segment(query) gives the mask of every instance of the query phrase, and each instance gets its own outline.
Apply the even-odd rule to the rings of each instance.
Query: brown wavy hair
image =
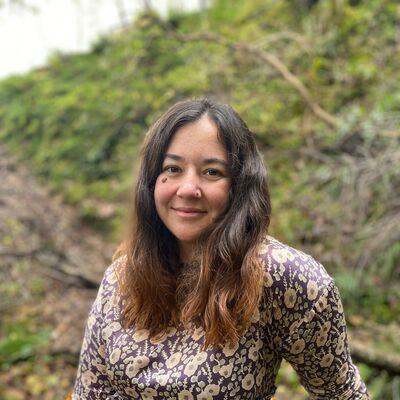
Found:
[[[148,329],[152,338],[163,332],[168,326],[182,323],[187,328],[201,325],[205,332],[205,347],[222,345],[228,342],[236,342],[249,326],[260,300],[263,272],[258,260],[257,249],[268,230],[271,209],[266,170],[262,157],[257,148],[253,135],[243,120],[230,106],[205,99],[196,99],[176,103],[154,123],[147,134],[142,150],[140,170],[134,190],[133,206],[128,237],[120,246],[115,257],[125,256],[125,266],[119,270],[119,288],[123,299],[122,308],[122,322],[125,329],[134,325],[138,329]],[[219,138],[227,149],[231,180],[228,209],[203,232],[197,242],[198,256],[197,261],[186,267],[182,265],[179,255],[177,240],[160,219],[156,211],[154,199],[154,190],[156,179],[161,172],[164,155],[173,135],[180,127],[198,120],[206,114],[217,126]]]

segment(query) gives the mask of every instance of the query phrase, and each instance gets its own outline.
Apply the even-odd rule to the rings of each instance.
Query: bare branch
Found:
[[[203,40],[220,44],[233,51],[237,51],[258,61],[264,62],[270,65],[300,94],[306,105],[314,115],[326,123],[329,127],[334,128],[338,127],[338,122],[337,118],[323,109],[321,107],[313,98],[306,86],[302,83],[298,77],[294,75],[280,59],[274,55],[262,49],[246,43],[238,43],[232,42],[222,36],[208,32],[201,32],[189,34],[182,34],[174,32],[174,36],[180,40],[186,42]]]
[[[297,43],[305,49],[308,50],[310,46],[309,45],[309,44],[304,36],[294,32],[288,31],[282,31],[280,32],[274,33],[262,38],[255,42],[255,47],[261,47],[282,40],[291,40]]]
[[[395,354],[387,354],[372,348],[358,340],[351,338],[350,340],[351,354],[354,360],[364,363],[372,367],[380,370],[384,370],[392,374],[400,374],[400,357]]]

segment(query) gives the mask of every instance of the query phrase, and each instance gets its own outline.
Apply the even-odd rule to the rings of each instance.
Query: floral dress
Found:
[[[228,343],[222,348],[203,349],[204,331],[200,328],[185,330],[182,326],[170,327],[162,337],[150,338],[148,330],[123,329],[120,322],[120,310],[115,269],[122,265],[118,260],[107,269],[89,316],[82,348],[73,399],[174,399],[180,400],[271,399],[276,390],[275,381],[282,358],[289,361],[298,374],[311,399],[369,399],[366,388],[350,356],[342,304],[336,286],[321,264],[305,253],[289,247],[268,236],[260,247],[259,256],[264,268],[264,288],[261,302],[250,326],[237,343]]]

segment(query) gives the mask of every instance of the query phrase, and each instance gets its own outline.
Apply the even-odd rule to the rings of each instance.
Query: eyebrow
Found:
[[[207,158],[203,160],[203,163],[206,164],[211,164],[216,163],[221,165],[227,168],[229,167],[228,163],[224,160],[219,158],[212,157],[214,158]],[[165,158],[169,158],[174,160],[177,161],[185,161],[185,158],[181,156],[171,153],[166,153],[165,156]]]

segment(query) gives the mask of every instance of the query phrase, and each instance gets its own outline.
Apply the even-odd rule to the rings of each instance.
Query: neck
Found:
[[[179,249],[181,262],[185,264],[189,263],[193,260],[195,253],[195,247],[193,243],[191,243],[179,242]]]

